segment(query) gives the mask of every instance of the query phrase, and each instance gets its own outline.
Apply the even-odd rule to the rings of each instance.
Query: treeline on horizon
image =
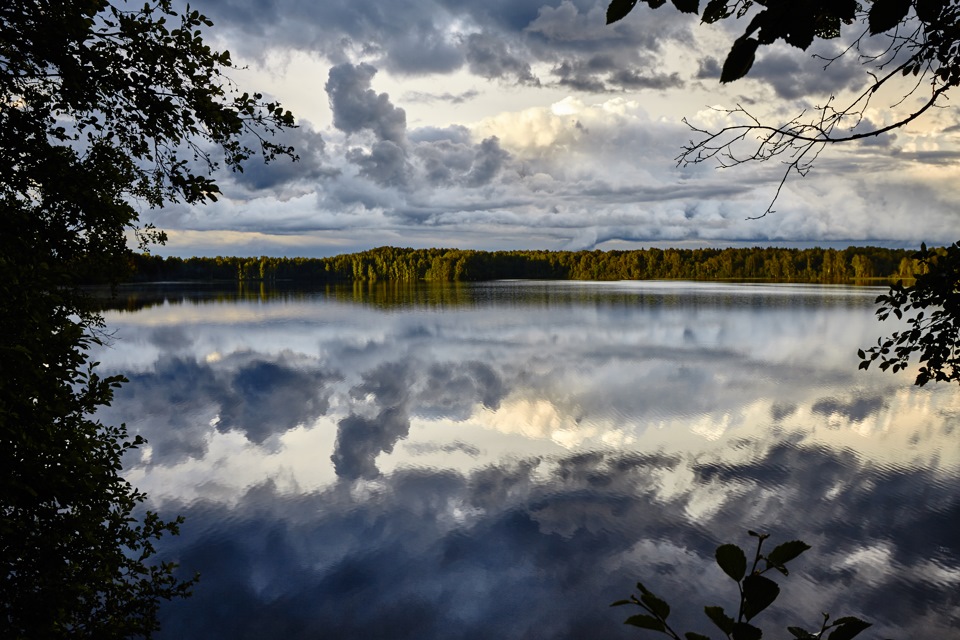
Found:
[[[915,258],[914,250],[873,247],[851,247],[842,250],[815,248],[646,249],[621,251],[544,251],[538,250],[488,251],[434,248],[428,249],[382,247],[366,251],[323,258],[249,257],[162,257],[146,254],[133,254],[131,280],[140,282],[190,280],[282,281],[326,283],[393,281],[483,281],[503,279],[590,280],[637,280],[660,279],[714,280],[763,280],[776,282],[839,283],[872,279],[912,279],[922,267]]]

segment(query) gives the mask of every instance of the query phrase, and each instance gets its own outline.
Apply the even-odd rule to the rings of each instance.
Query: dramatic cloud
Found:
[[[473,248],[611,249],[651,245],[816,244],[844,247],[852,243],[907,246],[953,242],[957,227],[958,165],[953,160],[960,143],[950,111],[934,111],[906,129],[846,146],[836,145],[822,153],[805,180],[793,173],[778,194],[774,215],[748,222],[769,208],[786,169],[780,162],[741,165],[718,174],[716,162],[677,167],[681,147],[702,137],[683,123],[708,132],[743,123],[723,110],[742,105],[765,124],[776,126],[826,104],[844,105],[869,78],[856,55],[840,55],[856,36],[852,30],[803,52],[782,43],[763,49],[747,78],[723,86],[718,81],[721,62],[746,23],[734,20],[706,26],[668,5],[654,11],[641,4],[625,20],[605,25],[606,2],[564,0],[478,3],[455,0],[406,0],[388,7],[369,0],[311,3],[298,0],[264,7],[246,0],[211,0],[202,7],[217,23],[216,37],[251,67],[250,83],[292,106],[304,125],[276,139],[297,149],[300,162],[249,163],[243,173],[220,175],[225,197],[208,208],[180,205],[143,212],[143,219],[169,231],[171,242],[159,252],[326,255],[387,244]],[[905,80],[886,95],[875,95],[860,119],[845,122],[857,134],[890,124],[915,106],[900,100],[912,86]],[[734,156],[750,157],[755,139],[748,135]]]
[[[352,65],[348,64],[341,64],[330,69],[329,78],[325,86],[333,113],[333,123],[336,128],[348,134],[368,130],[372,132],[378,141],[391,142],[399,146],[405,145],[406,129],[406,116],[404,110],[394,106],[386,93],[377,94],[371,87],[373,78],[378,71],[369,64]]]

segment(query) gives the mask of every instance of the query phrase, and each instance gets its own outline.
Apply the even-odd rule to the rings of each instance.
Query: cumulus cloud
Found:
[[[378,141],[388,141],[401,146],[405,143],[406,133],[406,115],[404,110],[393,105],[386,93],[377,93],[371,88],[373,78],[378,71],[373,66],[365,63],[354,65],[346,63],[331,67],[325,88],[330,100],[334,127],[346,133],[356,133],[367,130],[371,131]]]
[[[286,148],[293,147],[296,157],[295,161],[282,156],[268,163],[256,161],[246,163],[241,172],[232,172],[230,176],[231,180],[249,189],[258,191],[269,190],[282,196],[287,194],[288,188],[296,186],[301,194],[304,186],[314,186],[322,178],[335,177],[337,172],[329,163],[326,157],[326,144],[320,132],[316,131],[310,122],[300,121],[297,128],[284,130],[268,138],[268,141]],[[259,139],[249,132],[242,138],[242,143],[255,150],[259,150]]]
[[[477,33],[470,35],[466,41],[466,58],[471,72],[484,78],[493,79],[510,78],[521,84],[529,84],[536,85],[540,82],[532,73],[530,64],[513,52],[509,51],[505,43],[499,38],[485,34]]]
[[[479,91],[475,89],[471,89],[456,94],[448,92],[440,93],[433,93],[416,91],[406,92],[402,98],[405,103],[426,103],[445,102],[453,104],[461,104],[472,100],[480,95]]]
[[[371,0],[290,3],[265,8],[248,0],[213,0],[204,7],[219,26],[218,37],[254,62],[296,51],[290,70],[309,59],[312,73],[331,64],[324,85],[330,110],[277,140],[297,148],[301,162],[248,163],[245,172],[224,178],[226,199],[204,210],[179,204],[143,214],[143,220],[174,231],[248,234],[231,246],[287,252],[294,234],[304,239],[302,253],[328,254],[340,247],[370,247],[384,239],[401,244],[496,248],[585,249],[642,246],[646,243],[943,243],[955,241],[956,166],[950,163],[957,139],[900,132],[860,142],[852,155],[836,147],[823,154],[806,180],[792,176],[779,196],[775,216],[747,222],[767,209],[783,176],[780,164],[750,165],[717,174],[715,163],[678,168],[675,161],[682,145],[700,136],[681,123],[684,116],[697,126],[724,125],[722,116],[701,117],[702,105],[749,105],[764,122],[778,124],[836,94],[839,99],[864,80],[863,67],[849,54],[823,66],[849,42],[850,33],[801,53],[781,43],[764,49],[746,80],[723,86],[717,82],[722,59],[745,25],[737,20],[702,26],[669,6],[654,11],[641,5],[625,21],[605,25],[605,2],[410,0],[386,7]],[[894,112],[877,102],[855,130],[888,122]],[[210,247],[199,241],[160,250],[186,255]],[[310,248],[309,234],[331,238]],[[324,101],[299,95],[302,105]],[[295,87],[314,86],[316,74]]]

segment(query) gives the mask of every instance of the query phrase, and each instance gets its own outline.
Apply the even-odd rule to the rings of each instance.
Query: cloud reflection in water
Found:
[[[105,419],[122,416],[151,442],[151,455],[132,465],[130,476],[164,511],[188,516],[181,538],[164,541],[164,553],[204,575],[195,597],[164,609],[164,638],[231,638],[529,638],[636,637],[605,604],[626,594],[638,577],[659,588],[694,630],[708,631],[697,608],[710,602],[732,606],[729,580],[709,566],[716,543],[744,540],[745,528],[767,528],[778,538],[799,536],[814,546],[783,586],[801,619],[773,609],[768,621],[813,625],[820,611],[862,615],[878,623],[877,636],[948,635],[960,621],[960,454],[952,438],[960,405],[952,389],[915,390],[906,378],[857,373],[855,351],[878,333],[868,301],[874,292],[816,297],[789,287],[758,289],[676,285],[567,286],[559,284],[478,287],[483,302],[461,307],[378,309],[326,299],[279,301],[254,308],[197,305],[180,317],[173,306],[108,317],[120,340],[96,358],[131,378]]]

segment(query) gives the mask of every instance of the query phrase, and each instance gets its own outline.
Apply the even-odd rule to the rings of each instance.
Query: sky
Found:
[[[250,163],[242,173],[218,173],[223,198],[203,207],[178,204],[141,212],[141,222],[152,222],[169,234],[168,245],[154,249],[159,255],[275,255],[320,257],[384,246],[484,249],[606,250],[653,247],[814,246],[949,244],[957,239],[958,115],[949,102],[906,127],[876,139],[827,148],[806,177],[790,177],[770,213],[757,221],[774,197],[785,167],[777,160],[722,169],[715,164],[676,166],[682,146],[698,135],[683,122],[714,129],[733,122],[722,110],[741,105],[766,123],[779,124],[832,98],[842,105],[870,78],[850,52],[823,69],[858,33],[854,24],[837,40],[819,43],[806,52],[779,43],[762,51],[747,79],[721,86],[718,77],[725,51],[746,26],[743,20],[708,26],[668,5],[654,11],[642,4],[616,25],[605,25],[605,2],[559,0],[401,0],[389,4],[371,0],[202,0],[191,4],[214,21],[206,40],[244,66],[230,76],[241,89],[260,91],[293,111],[300,126],[278,137],[298,150],[299,162]],[[899,101],[911,85],[905,82],[888,94],[877,94],[859,127],[882,126],[907,113],[915,100]]]

